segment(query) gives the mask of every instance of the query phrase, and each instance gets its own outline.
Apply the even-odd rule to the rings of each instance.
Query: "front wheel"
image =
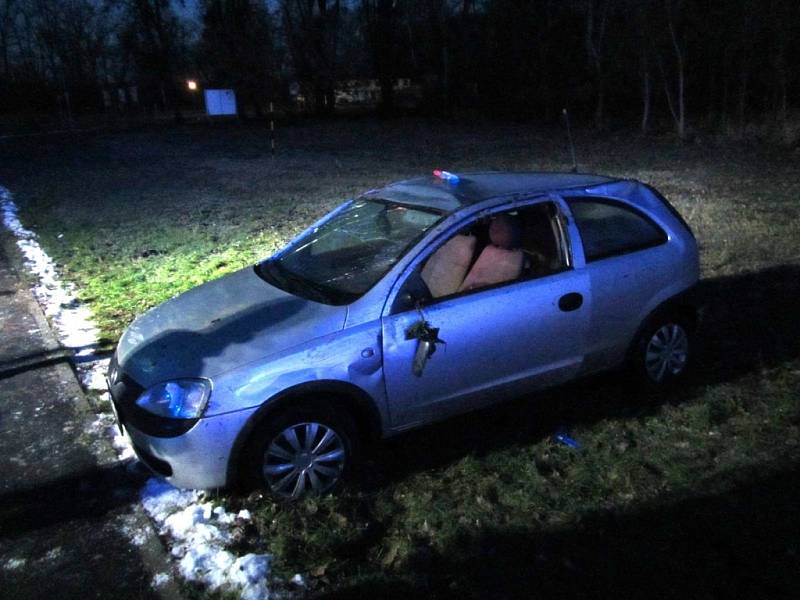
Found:
[[[268,420],[256,433],[249,453],[248,478],[259,487],[264,487],[281,500],[293,501],[310,494],[323,494],[337,489],[351,469],[355,453],[355,438],[351,420],[345,415],[337,415],[332,411],[321,408],[303,407],[292,407]]]
[[[634,368],[641,379],[649,385],[659,387],[671,384],[682,377],[688,368],[691,355],[691,330],[683,319],[676,316],[667,315],[656,319],[644,329],[635,348],[634,363]]]

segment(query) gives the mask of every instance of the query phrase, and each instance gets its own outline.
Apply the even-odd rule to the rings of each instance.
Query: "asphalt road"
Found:
[[[20,272],[20,259],[12,237],[0,230],[0,457],[0,596],[18,598],[177,598],[181,594],[172,577],[166,585],[153,587],[153,577],[159,573],[170,573],[169,559],[138,501],[138,491],[145,474],[117,461],[109,442],[89,427],[96,418],[75,377],[69,361],[69,349],[61,348]]]

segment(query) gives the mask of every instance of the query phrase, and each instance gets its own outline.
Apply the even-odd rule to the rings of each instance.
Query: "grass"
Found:
[[[250,508],[256,519],[237,539],[242,550],[274,551],[281,574],[305,573],[312,594],[346,597],[426,596],[509,597],[630,594],[656,588],[668,596],[796,596],[800,557],[800,518],[795,511],[800,453],[800,313],[795,302],[800,288],[799,214],[800,160],[785,151],[708,139],[701,145],[681,146],[668,139],[642,139],[623,134],[600,137],[578,135],[578,153],[585,170],[639,178],[660,188],[688,219],[700,242],[707,313],[696,370],[682,388],[647,398],[618,375],[606,375],[449,421],[376,446],[358,484],[339,496],[311,499],[289,508],[257,495],[226,497],[227,504]],[[137,313],[181,291],[262,258],[346,197],[387,182],[441,167],[451,169],[567,169],[567,157],[560,132],[532,132],[518,124],[462,124],[416,121],[312,122],[280,130],[277,156],[271,156],[266,131],[256,128],[199,126],[108,135],[20,140],[0,146],[0,181],[14,192],[27,223],[91,305],[110,343]],[[553,443],[551,434],[565,426],[583,445],[578,451]]]

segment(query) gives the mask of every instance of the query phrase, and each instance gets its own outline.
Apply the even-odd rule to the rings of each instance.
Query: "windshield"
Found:
[[[259,273],[272,284],[297,295],[328,304],[344,304],[352,302],[367,291],[434,225],[443,217],[440,213],[418,208],[412,208],[387,201],[358,199],[329,220],[305,233],[279,254],[259,265]]]

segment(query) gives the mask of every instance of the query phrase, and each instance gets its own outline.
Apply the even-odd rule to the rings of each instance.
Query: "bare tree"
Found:
[[[99,106],[98,77],[100,66],[107,51],[112,26],[105,6],[88,0],[72,0],[61,2],[54,0],[28,0],[23,2],[16,2],[9,22],[16,39],[16,76],[28,82],[37,81],[59,91],[61,106],[69,115],[75,107],[83,111],[95,110]],[[9,54],[4,57],[7,72],[11,70]]]
[[[433,51],[433,59],[436,66],[438,92],[441,108],[445,113],[449,112],[451,103],[450,84],[450,65],[446,26],[447,8],[445,0],[426,0],[427,7],[427,17],[430,29],[431,44]]]
[[[664,61],[659,53],[658,62],[661,73],[668,108],[674,122],[677,134],[680,139],[686,139],[686,71],[685,67],[686,57],[685,42],[678,32],[676,21],[681,6],[673,0],[664,0],[664,11],[668,37],[667,44],[671,51],[674,61],[673,75],[665,66]]]
[[[644,1],[633,0],[632,4],[626,8],[635,14],[634,24],[636,31],[635,39],[638,46],[638,54],[639,72],[641,79],[641,99],[642,105],[641,110],[640,131],[644,136],[649,132],[652,101],[652,78],[651,45],[650,4]]]
[[[585,30],[584,41],[589,61],[595,77],[596,99],[594,118],[596,128],[601,129],[605,123],[605,68],[604,49],[606,38],[606,29],[610,0],[586,0],[584,5],[585,15]]]
[[[770,17],[775,33],[775,44],[772,56],[772,66],[774,70],[774,108],[778,121],[783,124],[786,122],[788,110],[788,90],[789,70],[787,62],[788,36],[788,28],[787,23],[791,22],[784,4],[780,2],[772,2]]]
[[[316,111],[322,113],[334,111],[334,89],[337,76],[338,58],[338,43],[341,9],[340,0],[281,0],[280,4],[286,40],[296,75],[304,85],[310,85]]]
[[[18,4],[18,0],[0,0],[0,55],[2,59],[2,63],[3,75],[7,76],[10,72],[10,47],[14,30],[14,24],[17,16]]]
[[[183,55],[181,27],[168,0],[126,0],[127,25],[123,33],[124,42],[134,59],[137,69],[137,79],[147,88],[156,92],[164,108],[172,107],[176,120],[181,119],[179,97],[176,78],[178,65]]]
[[[398,0],[362,0],[361,10],[368,48],[381,88],[380,112],[386,115],[393,113],[394,108],[394,81],[396,77],[397,51],[397,39],[399,19],[399,11]]]
[[[203,4],[203,30],[199,46],[202,69],[213,84],[234,87],[245,102],[251,106],[257,115],[262,115],[263,105],[269,95],[274,96],[277,69],[270,16],[264,5],[247,0],[206,0]]]

